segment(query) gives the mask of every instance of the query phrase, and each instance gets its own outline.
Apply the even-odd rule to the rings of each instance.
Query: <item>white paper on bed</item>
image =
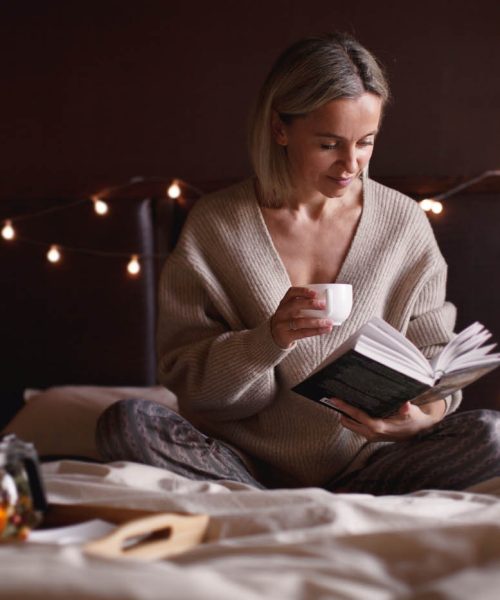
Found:
[[[0,546],[0,598],[73,599],[91,598],[113,600],[165,598],[165,591],[175,600],[236,600],[341,598],[370,599],[405,597],[422,598],[432,595],[452,599],[495,598],[500,585],[500,480],[492,480],[483,489],[489,493],[427,492],[398,497],[374,497],[367,495],[337,495],[315,488],[292,490],[260,491],[244,485],[194,482],[160,469],[129,463],[102,465],[72,461],[44,464],[43,471],[51,502],[81,502],[164,511],[206,513],[211,515],[206,542],[193,550],[168,561],[136,565],[129,562],[102,560],[84,556],[78,546],[63,547],[35,544],[12,547]]]

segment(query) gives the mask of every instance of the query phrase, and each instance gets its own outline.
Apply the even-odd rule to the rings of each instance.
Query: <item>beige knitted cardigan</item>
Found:
[[[439,250],[426,216],[414,201],[369,179],[364,182],[362,214],[352,244],[336,281],[353,284],[354,294],[353,310],[348,320],[328,335],[300,340],[293,349],[284,350],[275,344],[270,332],[269,321],[290,285],[288,274],[274,246],[255,196],[253,179],[200,199],[191,211],[179,243],[165,263],[160,286],[158,335],[159,381],[177,394],[181,413],[204,432],[225,441],[242,452],[259,474],[264,463],[277,485],[322,485],[341,473],[360,465],[378,446],[342,427],[336,412],[318,405],[290,391],[291,387],[303,379],[332,351],[372,316],[381,317],[403,332],[428,356],[452,338],[456,309],[445,300],[447,266]],[[460,401],[458,395],[448,400],[448,411],[454,410]]]

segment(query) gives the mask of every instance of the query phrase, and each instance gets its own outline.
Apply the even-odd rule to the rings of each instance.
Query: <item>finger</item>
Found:
[[[295,298],[313,298],[317,295],[315,290],[311,290],[305,287],[290,287],[287,291],[285,295],[282,299],[280,305],[284,304]]]
[[[411,403],[408,401],[407,401],[400,407],[397,413],[397,415],[404,416],[408,415],[410,413],[411,409]]]
[[[330,319],[299,319],[287,318],[285,313],[285,318],[278,311],[273,317],[271,321],[271,329],[274,340],[280,347],[287,348],[299,339],[325,334],[331,332],[334,327]],[[304,322],[310,323],[314,323],[317,327],[304,327]]]
[[[286,319],[299,318],[303,309],[322,310],[326,307],[326,303],[324,299],[318,299],[316,290],[311,290],[305,287],[292,287],[287,290],[285,295],[282,299],[275,313],[279,320],[285,321]],[[286,309],[286,313],[282,312]]]
[[[343,413],[352,419],[365,426],[371,429],[378,428],[380,419],[374,419],[362,410],[355,407],[343,401],[338,398],[331,398],[330,401],[333,406],[337,408]]]
[[[311,337],[328,333],[332,332],[333,326],[331,325],[327,326],[314,328],[302,328],[292,329],[292,334],[295,340]],[[291,324],[293,327],[293,319]]]
[[[290,302],[279,309],[281,311],[286,311],[287,318],[300,319],[301,321],[301,327],[313,327],[318,326],[317,321],[326,317],[322,313],[326,306],[325,300],[296,298],[290,301]],[[311,310],[315,311],[314,316],[304,316],[303,311],[305,310]]]
[[[364,425],[355,421],[349,417],[343,415],[340,420],[341,425],[347,429],[365,438],[365,439],[370,442],[385,440],[384,436],[376,432],[374,432]]]
[[[363,435],[366,431],[366,427],[362,424],[350,417],[344,414],[342,414],[340,418],[340,422],[342,426],[356,433]]]
[[[295,315],[291,315],[291,318],[287,321],[290,323],[291,321],[293,325],[292,329],[299,330],[311,330],[321,328],[333,328],[333,323],[330,319],[324,318],[306,318]]]

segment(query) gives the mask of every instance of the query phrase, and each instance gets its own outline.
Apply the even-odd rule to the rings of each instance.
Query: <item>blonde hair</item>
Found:
[[[336,33],[304,38],[292,45],[279,56],[262,86],[250,121],[249,132],[249,150],[259,189],[259,200],[262,205],[270,207],[279,207],[293,189],[288,167],[286,148],[278,144],[273,137],[271,127],[272,111],[276,111],[284,123],[289,124],[294,118],[306,115],[329,101],[341,98],[356,98],[367,92],[380,96],[384,104],[389,100],[389,86],[382,69],[374,56],[349,35]]]

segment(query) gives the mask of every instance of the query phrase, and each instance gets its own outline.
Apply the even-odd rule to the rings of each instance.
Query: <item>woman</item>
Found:
[[[250,129],[250,147],[256,177],[201,199],[192,209],[178,245],[165,264],[161,281],[158,338],[160,381],[178,395],[181,417],[161,406],[139,400],[123,401],[111,407],[100,419],[97,435],[103,458],[135,460],[161,466],[195,479],[229,479],[263,487],[294,486],[321,486],[331,490],[375,493],[403,493],[426,487],[460,489],[500,473],[496,414],[484,411],[452,415],[461,400],[458,395],[420,407],[407,403],[394,418],[372,419],[338,400],[339,406],[356,421],[295,394],[290,390],[368,319],[379,315],[410,338],[429,358],[452,338],[456,309],[445,300],[446,266],[425,216],[414,201],[367,178],[367,169],[389,93],[384,74],[372,55],[353,39],[339,33],[303,39],[286,50],[274,65],[261,91]],[[337,281],[353,284],[354,304],[350,318],[341,326],[335,328],[328,319],[301,317],[301,309],[324,307],[307,284]]]

